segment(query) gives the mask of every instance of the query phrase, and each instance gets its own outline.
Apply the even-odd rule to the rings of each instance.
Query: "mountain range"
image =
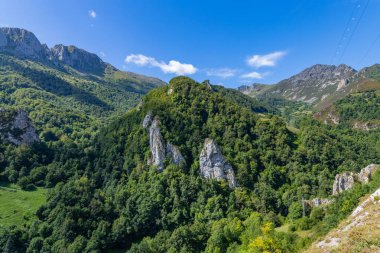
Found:
[[[0,252],[22,253],[27,252],[126,252],[130,253],[203,252],[322,252],[338,246],[349,252],[355,249],[380,251],[379,237],[360,232],[368,228],[378,231],[373,222],[378,220],[380,177],[380,128],[379,64],[357,71],[345,65],[336,66],[316,65],[275,85],[258,84],[232,89],[193,80],[184,76],[174,77],[168,84],[158,79],[119,70],[93,54],[73,46],[57,45],[49,49],[27,30],[15,28],[0,28],[0,203]],[[340,231],[355,224],[354,235],[347,236]],[[371,196],[356,209],[361,198],[374,192]]]
[[[380,90],[380,65],[376,64],[372,66],[364,68],[358,71],[349,66],[342,64],[338,66],[317,64],[310,67],[295,75],[281,81],[274,85],[254,84],[250,86],[241,86],[237,89],[244,93],[254,97],[269,98],[282,98],[287,100],[307,103],[319,110],[323,109],[331,105],[336,101],[347,95],[358,92],[369,90]]]

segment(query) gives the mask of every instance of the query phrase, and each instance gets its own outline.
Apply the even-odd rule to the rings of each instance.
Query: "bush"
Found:
[[[295,221],[295,225],[297,228],[298,229],[303,230],[307,230],[311,228],[313,224],[310,218],[308,217],[303,217]]]
[[[319,207],[317,208],[312,209],[310,216],[310,218],[313,224],[315,224],[320,221],[323,220],[323,219],[325,215],[325,210],[324,212],[323,208]]]
[[[288,219],[293,220],[293,221],[298,219],[302,217],[303,211],[302,204],[299,202],[293,202],[290,206],[289,208]]]

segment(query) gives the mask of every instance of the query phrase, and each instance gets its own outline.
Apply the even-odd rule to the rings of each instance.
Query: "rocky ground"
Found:
[[[320,240],[316,241],[306,252],[322,252],[326,253],[341,252],[366,252],[370,253],[380,252],[380,188],[370,195],[366,197],[362,202],[352,213],[349,217],[340,224],[337,228],[333,230]]]

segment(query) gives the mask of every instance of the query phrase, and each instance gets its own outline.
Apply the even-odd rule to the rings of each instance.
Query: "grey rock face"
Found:
[[[165,146],[163,138],[161,134],[159,126],[160,122],[158,118],[159,117],[155,117],[150,127],[150,143],[151,157],[149,161],[148,160],[148,165],[154,165],[158,167],[158,171],[162,171],[163,169],[163,164],[165,157],[166,152],[165,151]]]
[[[364,183],[368,183],[371,178],[374,174],[379,168],[379,166],[375,164],[371,164],[361,170],[357,175],[357,177],[358,181]]]
[[[371,164],[366,167],[362,169],[359,173],[346,172],[341,174],[337,174],[333,185],[333,195],[336,195],[340,193],[353,187],[353,186],[355,182],[368,183],[371,178],[375,172],[379,169],[379,166],[375,164]]]
[[[40,141],[35,129],[32,124],[26,112],[20,109],[14,111],[8,111],[2,108],[0,110],[0,134],[3,138],[11,143],[16,145],[20,145],[24,144],[27,145],[31,145],[32,143]]]
[[[243,85],[238,87],[237,89],[241,92],[247,95],[250,95],[255,97],[263,91],[264,91],[270,87],[270,85],[262,84],[258,83],[254,83],[250,85]]]
[[[147,164],[157,166],[158,171],[162,171],[163,169],[165,159],[168,158],[172,164],[179,165],[185,161],[178,147],[170,143],[169,140],[165,145],[165,141],[162,136],[160,130],[160,122],[157,116],[153,118],[152,112],[148,112],[144,119],[142,124],[145,129],[149,128],[150,144],[151,157],[148,160]]]
[[[172,144],[168,141],[166,147],[166,156],[170,159],[171,163],[176,164],[174,165],[179,165],[185,161],[178,147]]]
[[[379,128],[380,128],[380,124],[379,123],[367,122],[355,122],[352,127],[355,129],[359,129],[364,131],[368,131],[373,130]]]
[[[332,123],[337,125],[338,123],[339,125],[340,120],[341,119],[332,112],[329,112],[326,118],[325,123],[332,122]]]
[[[267,91],[273,95],[279,95],[285,98],[296,101],[300,101],[312,104],[318,103],[320,101],[336,91],[342,89],[347,86],[351,79],[357,72],[356,70],[346,65],[342,64],[338,66],[317,64],[291,77],[280,82],[275,86]]]
[[[325,206],[331,203],[331,201],[332,200],[328,199],[315,198],[311,200],[306,200],[304,201],[305,205],[309,206],[311,208],[319,207],[321,206]]]
[[[336,195],[344,191],[352,188],[354,184],[355,180],[355,176],[354,173],[350,172],[351,173],[346,172],[345,173],[339,174],[336,175],[335,180],[333,186],[333,195]]]
[[[95,74],[103,72],[107,65],[95,54],[90,53],[84,50],[78,48],[74,46],[65,46],[60,44],[54,46],[50,51],[50,55],[49,59],[55,62],[60,62],[70,66],[77,70]]]
[[[34,34],[24,29],[14,28],[0,28],[0,52],[6,52],[21,57],[26,57],[36,59],[43,59],[47,56],[47,52],[45,47],[41,44]]]
[[[207,138],[204,143],[204,146],[201,152],[200,157],[200,168],[202,177],[208,179],[227,180],[230,187],[235,189],[236,185],[235,174],[232,167],[226,160],[222,154],[218,147],[212,139]]]
[[[152,123],[153,117],[153,115],[151,111],[149,111],[145,117],[143,121],[143,128],[147,129]]]

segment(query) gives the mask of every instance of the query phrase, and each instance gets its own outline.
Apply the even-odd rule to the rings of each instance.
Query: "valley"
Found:
[[[322,252],[321,242],[348,251],[358,247],[364,250],[379,250],[379,243],[373,233],[367,242],[365,229],[376,231],[376,220],[379,216],[377,192],[360,212],[368,212],[368,220],[346,237],[341,234],[344,225],[354,222],[352,213],[363,200],[380,189],[380,99],[380,67],[376,65],[357,71],[346,65],[315,65],[274,85],[256,84],[232,89],[180,75],[173,78],[167,83],[158,79],[120,70],[105,62],[98,56],[76,47],[59,44],[50,48],[40,43],[33,33],[20,28],[0,28],[0,246],[1,252],[145,252]],[[356,245],[349,240],[356,240],[361,243]]]

